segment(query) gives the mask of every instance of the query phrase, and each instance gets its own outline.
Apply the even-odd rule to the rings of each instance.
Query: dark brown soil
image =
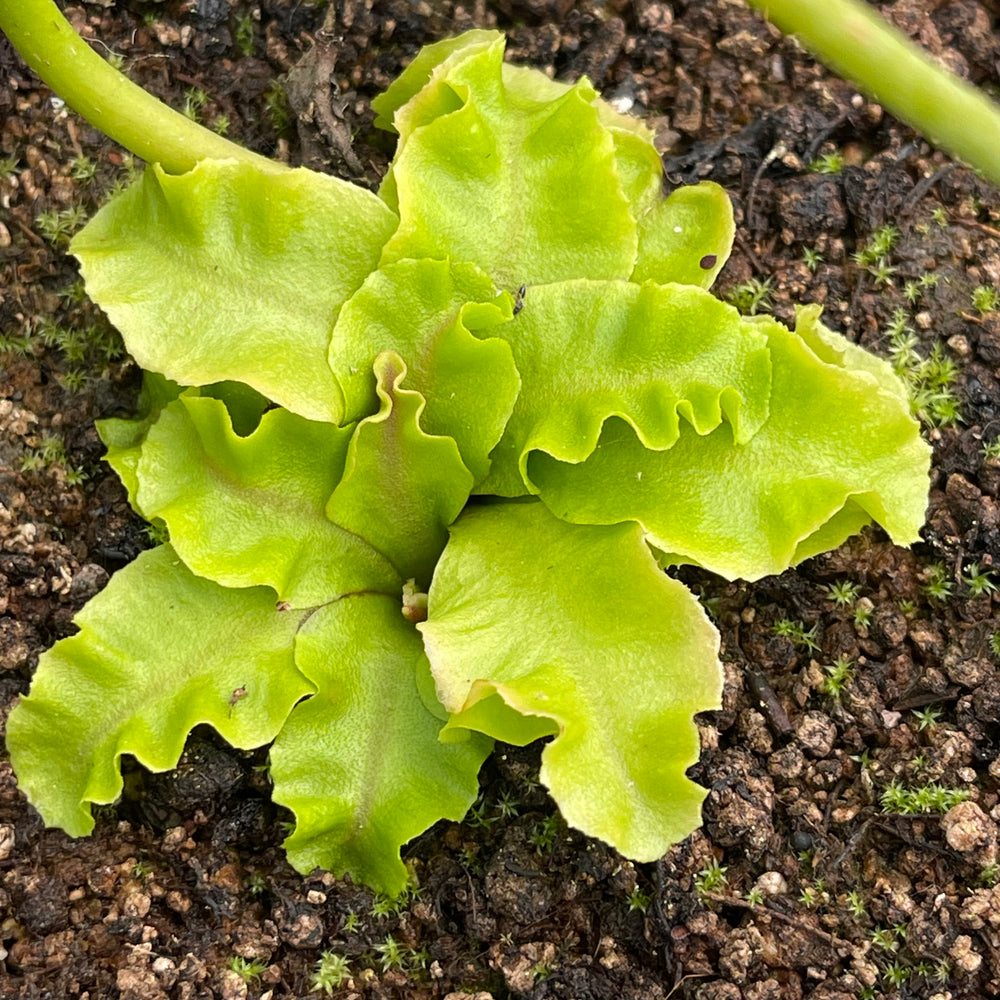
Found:
[[[438,826],[407,849],[421,892],[398,909],[329,876],[300,877],[283,861],[281,815],[269,802],[260,754],[237,754],[206,732],[194,733],[178,772],[154,777],[131,767],[121,804],[101,811],[94,837],[78,841],[44,828],[0,760],[0,998],[166,999],[307,997],[322,951],[348,958],[351,978],[332,994],[343,998],[837,1000],[871,997],[981,998],[1000,993],[1000,741],[997,601],[975,578],[1000,558],[1000,461],[982,450],[1000,435],[1000,313],[976,310],[973,289],[1000,286],[1000,196],[829,74],[735,0],[344,0],[328,7],[299,0],[106,0],[67,8],[73,23],[101,49],[119,53],[130,76],[177,108],[207,95],[197,114],[251,148],[375,185],[391,153],[391,140],[373,132],[368,102],[423,44],[477,25],[507,30],[510,55],[568,78],[583,73],[658,127],[671,184],[709,176],[727,186],[737,208],[739,235],[719,291],[771,279],[764,307],[789,320],[796,302],[823,302],[828,323],[886,356],[894,313],[901,309],[922,357],[939,348],[957,367],[958,424],[927,429],[936,456],[925,542],[905,552],[873,530],[779,578],[732,585],[686,570],[724,632],[725,709],[704,718],[697,779],[710,789],[703,828],[654,865],[637,865],[562,826],[537,778],[537,749],[500,751],[483,773],[481,803],[465,823]],[[129,412],[138,375],[98,311],[82,299],[66,239],[128,173],[128,157],[53,99],[0,39],[0,699],[4,720],[46,646],[71,632],[71,615],[149,541],[101,456],[93,418]],[[978,84],[997,87],[1000,46],[996,0],[899,0],[882,8],[908,32]],[[962,790],[970,798],[948,811],[891,812],[883,796],[893,787]],[[900,231],[881,271],[852,259],[886,222]],[[838,151],[845,160],[839,173],[810,170],[819,156]],[[835,694],[829,668],[842,655],[855,665]],[[856,583],[854,602],[838,607],[828,588]],[[802,623],[813,644],[780,634],[780,622]]]

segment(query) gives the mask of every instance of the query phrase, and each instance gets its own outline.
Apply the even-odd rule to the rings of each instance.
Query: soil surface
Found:
[[[500,749],[482,773],[482,798],[465,823],[438,825],[406,849],[420,892],[396,904],[323,874],[302,878],[282,858],[283,814],[269,803],[263,751],[246,755],[197,730],[176,773],[153,776],[129,765],[123,801],[100,811],[94,836],[78,841],[44,827],[0,759],[0,997],[171,1000],[299,997],[631,1000],[852,1000],[865,997],[980,998],[1000,993],[1000,657],[1000,571],[1000,459],[987,448],[1000,436],[1000,316],[988,293],[1000,286],[1000,195],[813,62],[737,0],[340,0],[327,6],[299,0],[104,0],[66,8],[74,25],[148,90],[255,150],[375,186],[392,152],[391,138],[374,132],[369,102],[424,44],[478,25],[507,31],[510,57],[570,79],[582,74],[657,128],[670,185],[711,177],[728,188],[737,211],[738,241],[717,288],[743,305],[791,320],[794,303],[822,302],[828,323],[879,354],[909,360],[935,458],[925,540],[908,552],[873,530],[779,578],[734,585],[688,569],[682,575],[703,597],[724,636],[725,709],[702,718],[703,755],[692,774],[709,789],[704,827],[653,865],[635,865],[564,826],[537,778],[538,747]],[[63,107],[0,39],[0,702],[3,718],[28,685],[40,651],[72,632],[71,616],[150,540],[102,457],[92,420],[131,411],[139,375],[99,311],[82,296],[67,238],[136,167],[129,156]],[[883,12],[964,76],[995,90],[1000,62],[998,4],[976,0],[897,0]]]

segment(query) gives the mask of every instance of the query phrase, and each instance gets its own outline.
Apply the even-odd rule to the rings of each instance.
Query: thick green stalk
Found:
[[[906,123],[921,131],[931,142],[974,167],[995,184],[1000,185],[1000,108],[974,87],[951,73],[878,15],[874,10],[857,0],[747,0],[784,32],[796,35],[811,52],[831,68],[848,79]]]
[[[122,75],[86,44],[72,29],[52,0],[0,0],[0,27],[36,74],[89,122],[134,153],[150,162],[159,162],[167,172],[182,173],[193,168],[198,161],[205,158],[234,159],[252,162],[260,169],[275,171],[288,169],[281,164],[251,152],[227,140],[174,111]]]

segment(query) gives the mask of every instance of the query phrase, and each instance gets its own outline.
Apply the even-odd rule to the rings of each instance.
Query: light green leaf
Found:
[[[110,418],[96,421],[97,430],[107,449],[104,459],[116,472],[128,491],[129,502],[136,511],[140,509],[136,497],[138,486],[137,470],[147,432],[156,421],[162,409],[183,393],[187,397],[203,396],[218,399],[224,403],[237,433],[243,436],[251,433],[259,423],[260,418],[270,404],[267,399],[248,386],[235,382],[224,382],[187,390],[158,374],[148,371],[143,373],[143,386],[140,394],[136,417],[132,419]]]
[[[192,575],[168,544],[142,553],[135,562],[116,573],[105,590],[90,601],[77,617],[81,633],[59,642],[41,657],[30,692],[10,714],[6,741],[19,785],[50,826],[58,826],[77,837],[93,829],[90,803],[113,803],[122,789],[119,760],[127,752],[152,771],[174,768],[192,727],[210,723],[230,744],[247,749],[273,740],[293,705],[313,688],[293,664],[292,645],[302,614],[276,611],[273,592],[265,588],[231,590]]]
[[[195,572],[228,586],[270,585],[292,607],[311,607],[357,591],[399,594],[404,579],[417,578],[425,587],[447,539],[447,527],[462,509],[474,482],[451,437],[428,435],[422,428],[423,395],[401,387],[407,371],[398,356],[388,351],[375,360],[380,413],[348,427],[310,421],[282,409],[268,411],[250,436],[236,435],[222,401],[186,394],[163,410],[143,442],[136,466],[138,507],[147,518],[159,517],[167,524],[175,549]]]
[[[378,113],[375,124],[399,132],[400,149],[415,131],[442,116],[460,110],[463,100],[447,83],[451,67],[457,62],[479,54],[503,38],[498,32],[474,30],[457,37],[425,47],[398,80],[371,103]],[[653,143],[653,133],[639,118],[619,113],[593,91],[589,80],[583,79],[592,94],[591,103],[597,112],[599,121],[610,131],[615,147],[616,166],[623,192],[631,204],[634,216],[639,219],[662,195],[662,165]],[[511,101],[529,105],[555,102],[565,97],[576,85],[553,80],[536,68],[504,63],[501,70],[503,84]],[[391,166],[379,193],[394,210],[398,212],[398,196]]]
[[[882,390],[887,391],[909,405],[909,396],[906,386],[894,371],[890,363],[855,344],[842,335],[826,327],[821,321],[822,306],[815,304],[796,307],[796,320],[795,331],[821,361],[855,372],[865,372],[874,377]],[[766,317],[754,318],[758,321],[769,322]]]
[[[710,287],[730,255],[735,233],[732,205],[724,189],[710,181],[678,188],[668,198],[658,200],[640,220],[638,256],[631,280],[637,282],[651,280],[663,284],[670,282],[697,285],[706,289]]]
[[[154,164],[141,181],[107,204],[72,242],[90,295],[107,312],[139,364],[180,383],[198,385],[231,379],[242,381],[302,416],[319,420],[335,419],[340,407],[335,382],[325,363],[329,336],[339,308],[376,266],[383,245],[396,226],[396,217],[375,195],[338,179],[302,169],[263,174],[245,163],[205,160],[189,173],[171,177]]]
[[[610,131],[615,149],[615,168],[633,216],[639,222],[637,259],[630,280],[639,283],[650,279],[661,284],[675,282],[709,288],[730,255],[735,233],[732,205],[724,189],[711,181],[678,188],[667,198],[663,198],[663,169],[652,131],[638,118],[620,113],[594,93],[591,102],[598,114],[598,120]],[[551,80],[538,70],[528,67],[504,64],[502,81],[513,98],[523,101],[550,102],[561,98],[572,89],[571,85]],[[577,277],[593,277],[589,273]]]
[[[730,254],[735,230],[731,204],[724,190],[710,181],[678,189],[667,199],[662,198],[663,171],[650,129],[638,118],[620,113],[598,96],[586,79],[575,85],[549,79],[544,73],[530,67],[502,64],[501,75],[506,107],[542,107],[566,100],[571,91],[588,100],[613,141],[615,174],[638,226],[638,254],[631,281],[679,282],[709,288]],[[400,132],[396,159],[383,183],[380,196],[398,213],[400,203],[394,165],[403,159],[402,150],[413,135],[440,118],[462,112],[465,92],[458,82],[474,61],[478,67],[491,66],[503,41],[499,33],[479,30],[425,48],[391,88],[373,103],[381,114],[376,123]],[[579,271],[559,277],[600,277],[589,271]],[[471,89],[475,97],[483,86]],[[396,239],[404,239],[402,229]]]
[[[144,372],[135,418],[107,418],[96,422],[98,433],[107,450],[104,458],[120,478],[127,491],[130,504],[136,508],[136,494],[138,487],[136,469],[141,453],[141,447],[149,429],[155,422],[163,408],[178,397],[183,390],[181,386],[154,372]]]
[[[736,311],[695,286],[573,281],[529,289],[519,315],[497,332],[509,339],[523,386],[501,440],[493,452],[491,474],[476,491],[514,497],[534,489],[527,474],[530,453],[536,449],[565,462],[581,462],[595,449],[605,420],[617,415],[630,422],[648,448],[669,449],[678,438],[681,416],[701,434],[708,434],[725,418],[729,425],[725,434],[742,442],[752,437],[766,420],[771,371],[765,335],[743,320]]]
[[[391,170],[400,212],[400,227],[385,247],[382,264],[408,257],[453,258],[479,265],[505,290],[575,277],[627,278],[633,268],[637,243],[636,230],[615,164],[615,146],[610,132],[599,120],[593,88],[582,80],[555,101],[526,100],[508,91],[502,79],[503,38],[490,45],[474,45],[452,55],[405,107],[405,114],[425,123],[411,130],[401,125],[402,109],[395,118],[404,135]],[[462,107],[445,114],[447,90],[459,98]]]
[[[501,339],[479,339],[474,331],[492,332],[511,318],[512,302],[506,294],[498,295],[491,279],[471,265],[435,260],[404,260],[373,273],[342,310],[331,340],[329,360],[344,398],[343,420],[358,420],[374,412],[379,405],[372,365],[382,351],[395,351],[408,366],[407,387],[422,394],[428,403],[421,422],[427,434],[453,437],[465,463],[478,482],[489,470],[488,454],[499,439],[514,404],[520,383],[509,345]]]
[[[492,745],[480,735],[458,745],[439,742],[440,721],[424,707],[417,686],[417,670],[422,667],[423,650],[419,635],[402,616],[399,600],[378,596],[352,596],[318,610],[302,629],[296,641],[296,660],[304,674],[317,686],[317,694],[295,708],[270,752],[275,801],[296,813],[296,831],[284,842],[291,863],[302,873],[318,867],[355,878],[389,895],[397,895],[406,886],[407,872],[400,859],[400,847],[442,818],[461,820],[478,793],[477,771]]]
[[[631,206],[633,217],[639,219],[656,202],[661,199],[663,174],[661,161],[653,143],[653,133],[638,117],[622,114],[597,95],[588,79],[584,76],[583,80],[591,89],[591,103],[595,109],[600,123],[609,130],[614,143],[616,168],[623,191]],[[551,79],[538,69],[505,63],[502,70],[503,83],[513,100],[528,103],[552,102],[561,99],[576,86]]]
[[[489,47],[502,37],[498,31],[474,29],[460,35],[423,46],[407,67],[385,91],[372,100],[371,106],[376,115],[374,123],[376,127],[392,131],[408,133],[419,124],[409,119],[403,129],[399,129],[394,122],[397,112],[427,86],[436,72],[440,75],[440,66],[454,60],[456,52],[460,56],[473,49]]]
[[[527,470],[545,502],[559,517],[579,523],[614,523],[633,519],[642,522],[652,543],[676,562],[694,562],[729,578],[753,579],[780,572],[798,561],[835,546],[873,518],[900,544],[916,542],[926,507],[930,451],[900,394],[883,388],[884,377],[869,372],[851,351],[843,356],[853,367],[823,363],[800,337],[769,318],[758,318],[754,328],[767,335],[774,370],[770,417],[754,437],[736,449],[725,426],[704,437],[684,432],[670,451],[648,451],[621,420],[609,421],[592,456],[573,467],[536,452]]]
[[[683,774],[698,758],[698,737],[692,714],[718,707],[721,690],[718,637],[693,595],[659,570],[636,524],[584,528],[559,522],[539,503],[502,503],[468,510],[455,524],[431,586],[428,619],[420,627],[442,704],[455,715],[448,729],[473,725],[500,739],[518,743],[555,728],[559,735],[543,750],[541,775],[569,824],[605,840],[633,859],[651,862],[700,823],[699,808],[706,793]],[[515,715],[543,720],[535,728]]]
[[[398,593],[403,581],[389,560],[351,530],[332,523],[325,514],[326,504],[342,477],[353,427],[339,428],[331,424],[309,421],[286,410],[274,409],[264,415],[256,431],[241,438],[233,430],[225,405],[216,399],[184,396],[164,409],[144,440],[137,466],[139,509],[146,518],[160,517],[167,523],[173,546],[191,569],[226,586],[241,587],[266,584],[293,607],[311,607],[357,589]]]
[[[414,578],[425,587],[429,584],[435,563],[447,540],[447,528],[464,506],[473,485],[473,476],[466,468],[453,438],[427,435],[421,428],[421,416],[425,403],[421,393],[401,388],[407,369],[397,354],[387,351],[376,359],[377,392],[382,402],[379,414],[361,421],[351,439],[343,478],[327,503],[326,514],[332,522],[366,540],[392,563],[404,580]]]
[[[383,94],[373,100],[373,108],[377,113],[375,124],[398,133],[396,152],[378,189],[378,195],[398,217],[399,213],[399,195],[394,170],[406,143],[414,132],[438,118],[461,110],[464,101],[455,90],[443,82],[453,64],[488,48],[503,37],[497,32],[474,29],[456,38],[435,43],[422,49],[401,77]],[[392,124],[387,124],[387,115],[392,112]]]

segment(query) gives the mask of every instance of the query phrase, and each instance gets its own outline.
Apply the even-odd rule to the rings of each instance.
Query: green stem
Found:
[[[176,112],[119,73],[75,33],[52,0],[0,0],[0,27],[33,71],[74,109],[104,133],[147,161],[160,163],[169,173],[184,173],[206,158],[237,159],[274,173],[287,167],[251,152],[227,140]]]
[[[970,164],[995,184],[1000,185],[1000,108],[977,89],[944,68],[866,5],[856,0],[747,0],[784,32],[796,35],[813,54],[905,122],[921,131],[932,143]]]

